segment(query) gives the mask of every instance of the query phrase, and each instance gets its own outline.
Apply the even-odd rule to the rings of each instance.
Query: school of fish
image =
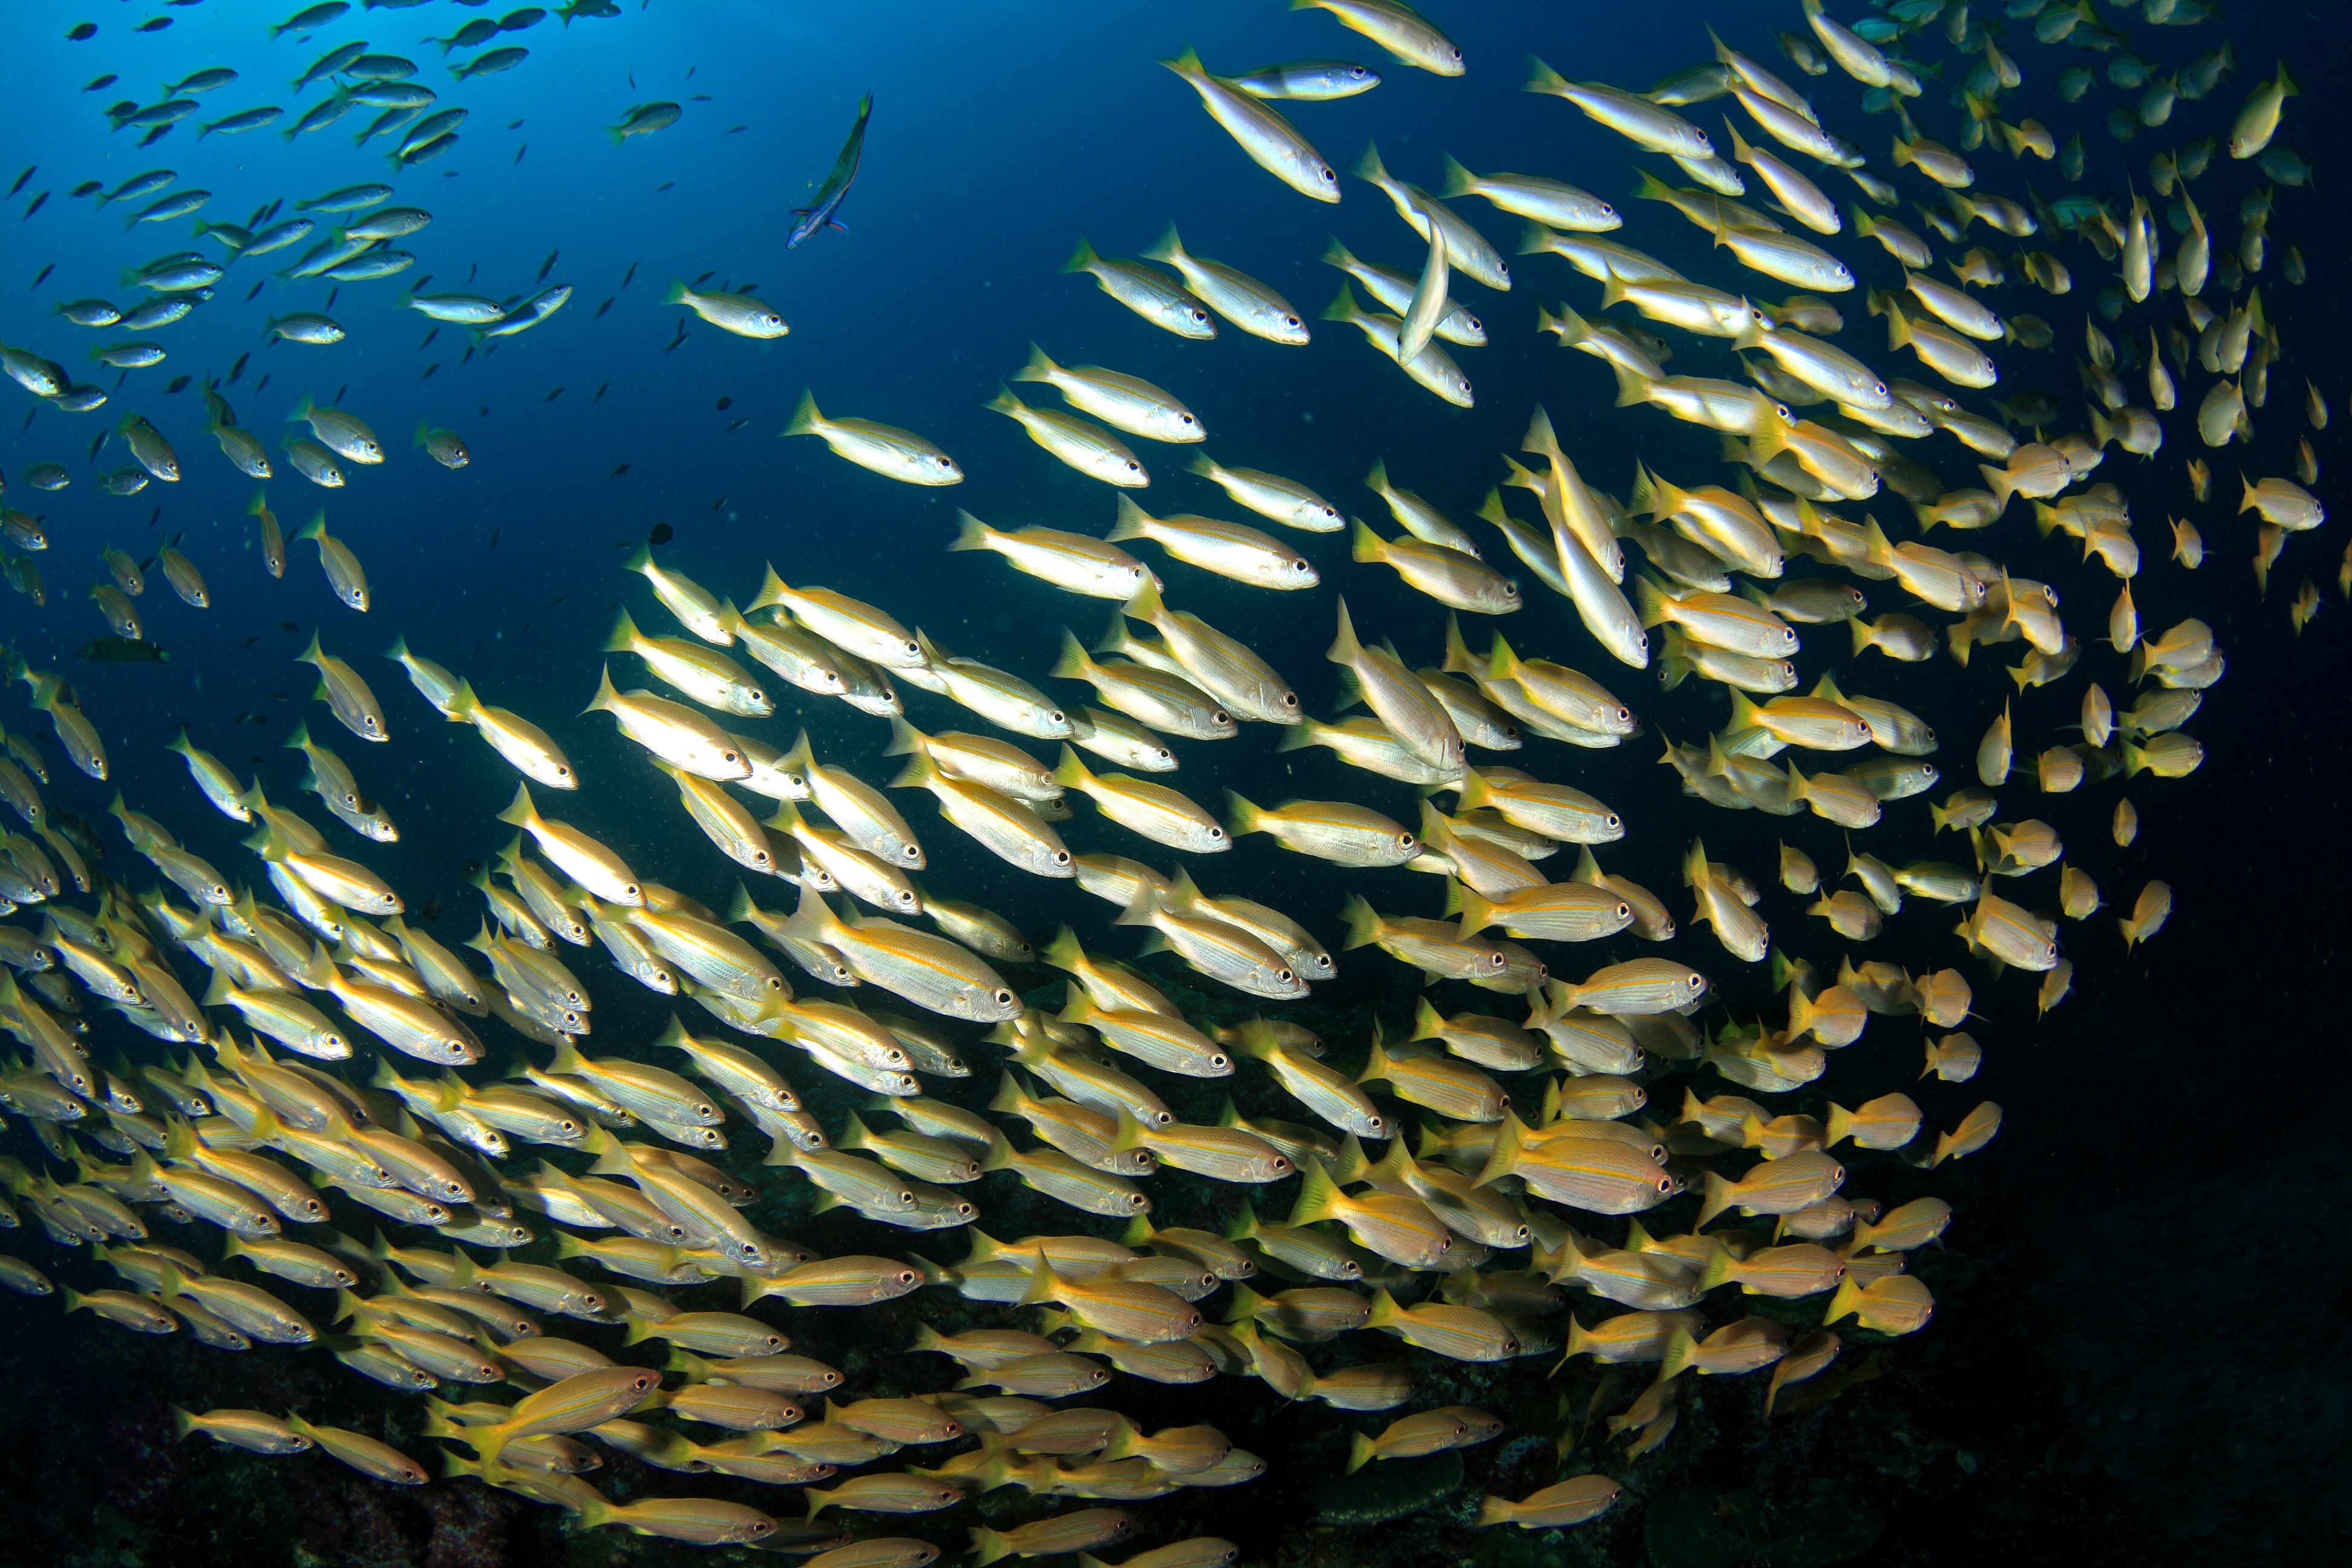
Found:
[[[1609,1437],[1559,1434],[1560,1479],[1482,1504],[1477,1522],[1537,1530],[1598,1518],[1699,1377],[1763,1375],[1767,1412],[1814,1406],[1875,1371],[1876,1349],[1930,1322],[1908,1253],[1937,1241],[1954,1210],[1933,1195],[1890,1206],[1864,1194],[1901,1165],[1930,1169],[1983,1150],[2001,1123],[1991,1100],[1937,1121],[1906,1091],[1984,1071],[1974,988],[2021,971],[2040,1009],[2153,937],[2172,909],[2161,881],[2126,896],[2093,880],[2097,840],[2137,831],[2129,790],[2160,788],[2203,760],[2186,726],[2226,668],[2205,622],[2143,628],[2131,598],[2142,567],[2194,572],[2210,530],[2250,538],[2258,582],[2326,521],[2311,435],[2330,405],[2315,381],[2271,410],[2266,373],[2283,350],[2261,276],[2304,282],[2304,258],[2267,233],[2310,166],[2277,138],[2298,89],[2283,61],[2192,142],[2182,120],[2242,72],[2227,40],[2160,66],[2130,50],[2130,17],[2169,59],[2211,0],[1817,0],[1764,16],[1651,89],[1573,79],[1536,58],[1524,82],[1630,142],[1634,164],[1475,174],[1453,160],[1393,175],[1375,147],[1345,175],[1289,115],[1378,88],[1371,67],[1319,59],[1232,75],[1187,47],[1161,61],[1190,90],[1138,110],[1172,116],[1193,100],[1251,161],[1307,199],[1386,198],[1398,264],[1321,257],[1344,275],[1319,318],[1356,328],[1421,393],[1465,407],[1474,384],[1457,361],[1500,331],[1546,331],[1608,370],[1569,360],[1474,521],[1459,521],[1367,452],[1378,526],[1294,479],[1213,458],[1175,392],[1036,347],[988,407],[1115,492],[1100,520],[1000,529],[966,512],[949,548],[1030,612],[1110,628],[1015,673],[943,648],[870,599],[875,584],[807,582],[788,558],[707,586],[636,552],[638,608],[580,650],[577,693],[673,784],[699,861],[642,870],[562,818],[567,791],[646,787],[579,773],[536,716],[498,706],[403,637],[388,654],[425,706],[385,707],[349,622],[311,636],[320,702],[362,744],[348,762],[304,728],[305,784],[332,824],[270,799],[184,730],[126,734],[85,709],[35,621],[12,612],[9,674],[69,766],[55,770],[21,716],[5,730],[1,1222],[51,1245],[0,1258],[0,1284],[142,1333],[304,1347],[414,1395],[432,1452],[263,1410],[180,1411],[182,1432],[261,1455],[320,1451],[380,1481],[426,1485],[436,1468],[615,1527],[707,1545],[788,1548],[827,1568],[899,1568],[940,1553],[886,1518],[1013,1487],[1084,1505],[970,1531],[978,1562],[1139,1544],[1150,1499],[1248,1482],[1270,1464],[1211,1426],[1147,1428],[1144,1384],[1255,1377],[1281,1398],[1362,1414],[1349,1468],[1505,1436],[1502,1420],[1433,1403],[1426,1368],[1523,1358],[1538,1379],[1570,1357],[1637,1372],[1607,1384]],[[238,224],[196,219],[221,256],[184,250],[124,271],[129,309],[100,298],[7,327],[6,374],[34,399],[91,413],[121,394],[77,382],[67,330],[159,331],[226,287],[236,264],[314,241],[280,276],[362,282],[415,260],[394,247],[432,221],[356,184]],[[480,929],[445,942],[367,862],[394,817],[363,786],[371,747],[424,721],[467,724],[519,777],[499,823],[481,824]],[[1142,261],[1078,242],[1067,269],[1181,337],[1307,344],[1317,329],[1273,289],[1171,229]],[[331,491],[392,457],[360,415],[303,398],[275,447],[206,379],[205,434],[260,481],[250,513],[272,576],[289,565],[274,506],[294,476]],[[297,85],[331,95],[299,113],[260,106],[203,128],[306,134],[362,106],[396,172],[454,142],[463,110],[358,40],[322,55]],[[2082,685],[2078,734],[2032,733],[2007,707],[1948,782],[1934,718],[1868,694],[1873,658],[1950,658],[1948,680]],[[925,1290],[990,1307],[998,1324],[903,1346],[904,1390],[864,1394],[792,1350],[796,1322]],[[1196,572],[1298,597],[1360,713],[1318,716],[1247,638],[1180,608]],[[1092,917],[1044,929],[927,885],[924,840],[958,833],[1039,878],[1075,881]],[[1279,910],[1220,877],[1213,857],[1258,833],[1339,869],[1410,868],[1343,908]],[[173,595],[208,607],[203,562],[106,547],[89,658],[160,658],[141,601],[159,567]],[[893,480],[953,486],[956,458],[917,433],[820,408],[814,385],[784,431]],[[1716,434],[1722,475],[1570,451],[1580,400],[1642,407]],[[1297,1010],[1342,967],[1401,965],[1429,989],[1359,1038],[1322,1038]],[[1456,46],[1402,0],[1306,0],[1402,67],[1460,77]],[[1206,778],[1219,745],[1329,752],[1328,797],[1256,804]],[[2170,565],[2142,558],[2128,476],[2183,448],[2214,517],[2169,519]],[[1791,824],[1772,867],[1711,858],[1709,810],[1811,816],[1840,831],[1843,867],[1800,847]],[[2120,142],[2161,142],[2145,179],[2095,173],[2080,132],[2059,132],[2004,104],[2036,72]],[[419,284],[405,301],[479,342],[545,321],[568,286],[503,300]],[[746,1208],[782,1186],[856,1213],[867,1245],[820,1257]],[[1729,722],[1674,739],[1601,679],[1717,683]],[[170,744],[189,789],[89,822],[121,748]],[[603,1451],[747,1484],[621,1504],[591,1480]],[[322,510],[295,541],[352,613],[397,619]],[[1579,749],[1664,744],[1659,785],[1605,803],[1574,786]],[[181,478],[174,445],[139,411],[98,485],[117,496]],[[41,562],[93,552],[1,494],[16,590],[45,603]],[[591,1026],[599,994],[630,981],[677,1000],[667,1032],[611,1040]],[[1898,921],[1958,937],[1950,967],[1916,973],[1853,954]],[[1425,617],[1386,628],[1349,616],[1350,573],[1391,571],[1429,603]],[[238,74],[205,70],[108,115],[152,139]],[[2034,574],[2052,549],[2096,558],[2116,580],[2112,608],[2068,604]],[[790,329],[749,294],[671,288],[668,302],[758,340]],[[194,215],[168,170],[93,192],[132,225]],[[1869,1052],[1886,1090],[1851,1108],[1807,1097],[1829,1052]],[[2048,395],[2003,385],[2063,341],[2090,405],[2083,430]],[[998,1239],[991,1198],[1017,1184],[1071,1211],[1067,1232]],[[1683,886],[1647,889],[1605,868],[1612,844],[1667,835]],[[825,759],[858,726],[888,726],[896,777],[862,777]],[[1695,224],[1713,240],[1706,281],[1627,242]],[[1175,447],[1219,516],[1140,502]],[[1873,853],[1897,815],[1958,837],[1950,860]],[[792,243],[837,226],[864,131],[848,146]],[[1166,1203],[1168,1168],[1240,1188],[1219,1217]],[[2194,184],[2233,160],[2267,181],[2228,218]],[[778,681],[839,702],[796,737],[773,721]],[[1213,1538],[1169,1542],[1125,1560],[1202,1568],[1240,1550]],[[1287,1114],[1177,1115],[1206,1079]],[[1770,1018],[1717,1006],[1716,978],[1766,974]],[[227,816],[255,858],[218,867],[186,844]],[[466,22],[443,52],[484,50],[540,9]],[[1162,987],[1234,998],[1246,1021],[1191,1020]],[[1595,965],[1572,946],[1627,932],[1654,954]],[[363,14],[331,0],[272,29],[304,37]],[[1519,276],[1464,209],[1521,226]],[[114,1282],[53,1284],[49,1272],[89,1247]],[[325,312],[272,316],[278,335],[332,342]],[[677,103],[635,105],[614,142],[677,120]],[[2213,494],[2210,465],[2240,449],[2241,504]],[[472,52],[457,79],[516,68],[519,46]],[[164,358],[152,342],[91,350],[124,371]],[[419,430],[438,462],[483,460],[446,430]],[[1741,1305],[1753,1296],[1818,1308],[1811,1327]],[[8,476],[34,492],[75,481],[60,462]],[[969,1247],[943,1264],[909,1250],[929,1230]],[[1771,930],[1772,883],[1806,918]]]

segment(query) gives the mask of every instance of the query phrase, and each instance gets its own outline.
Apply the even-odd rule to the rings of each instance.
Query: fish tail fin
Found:
[[[1362,318],[1364,313],[1360,302],[1354,293],[1352,283],[1343,280],[1332,302],[1320,312],[1319,320],[1351,322]]]
[[[1099,255],[1086,237],[1082,236],[1076,240],[1075,249],[1060,268],[1065,273],[1088,272],[1101,263]]]
[[[998,392],[983,405],[987,409],[1015,416],[1027,411],[1027,405],[1013,394],[1009,387],[1001,384]]]
[[[1068,628],[1063,627],[1061,650],[1055,663],[1048,672],[1051,677],[1062,679],[1087,679],[1094,667],[1092,658]]]
[[[957,519],[959,531],[956,538],[946,547],[950,552],[988,550],[999,534],[967,510],[958,509]]]
[[[1568,81],[1539,58],[1529,56],[1529,79],[1524,85],[1523,90],[1557,94],[1569,85]]]
[[[1496,921],[1495,905],[1473,889],[1454,879],[1448,879],[1445,899],[1445,912],[1460,914],[1460,936],[1465,940]]]
[[[602,651],[625,653],[632,650],[639,640],[641,635],[628,610],[624,607],[619,610],[614,627],[602,646]]]
[[[1486,679],[1493,680],[1517,678],[1523,668],[1522,662],[1507,642],[1498,632],[1493,636],[1486,666]]]
[[[1637,458],[1635,475],[1627,494],[1626,507],[1629,513],[1641,513],[1655,518],[1661,511],[1670,510],[1678,492],[1653,473]]]
[[[1517,253],[1522,255],[1540,254],[1551,249],[1555,236],[1553,232],[1542,225],[1530,222],[1524,228]]]
[[[1295,1227],[1331,1217],[1337,1213],[1339,1191],[1322,1161],[1310,1155],[1303,1161],[1303,1178],[1299,1194],[1287,1224]]]
[[[1381,920],[1368,900],[1359,893],[1349,897],[1342,912],[1348,925],[1348,932],[1343,943],[1343,952],[1370,944],[1377,940]]]
[[[1586,342],[1591,334],[1589,322],[1563,300],[1551,312],[1546,314],[1539,311],[1539,330],[1549,330],[1559,335],[1564,347]]]
[[[1637,574],[1635,579],[1637,609],[1641,625],[1646,628],[1662,625],[1666,617],[1666,596],[1662,584],[1646,574]]]
[[[1360,518],[1351,517],[1349,521],[1351,559],[1360,563],[1381,562],[1385,557],[1386,545]]]
[[[1477,659],[1469,652],[1455,613],[1449,612],[1445,626],[1442,668],[1445,673],[1474,674],[1480,668]]]
[[[1087,790],[1097,782],[1073,748],[1066,742],[1062,747],[1060,757],[1053,774],[1055,781],[1066,789]]]
[[[614,710],[617,707],[618,694],[610,678],[609,663],[601,669],[599,688],[583,712],[604,711]]]
[[[913,728],[901,715],[894,714],[890,716],[892,738],[883,752],[885,755],[908,755],[924,752],[929,737]]]
[[[1127,614],[1155,626],[1165,616],[1165,608],[1156,582],[1148,579],[1127,602]]]
[[[1389,183],[1389,176],[1377,152],[1376,143],[1368,141],[1367,147],[1352,172],[1359,176],[1379,185]]]
[[[1163,58],[1158,62],[1189,80],[1206,78],[1208,74],[1194,46],[1187,41],[1179,56],[1171,59]]]
[[[1177,226],[1171,223],[1161,237],[1151,246],[1139,252],[1146,259],[1163,262],[1175,262],[1179,258],[1189,258],[1184,250]]]
[[[1444,173],[1439,194],[1442,198],[1450,199],[1477,193],[1477,177],[1451,155],[1444,157]]]
[[[1145,524],[1155,521],[1129,496],[1123,493],[1116,497],[1117,508],[1116,521],[1112,529],[1105,537],[1107,542],[1120,542],[1147,537]]]
[[[1483,1187],[1517,1170],[1524,1144],[1525,1125],[1515,1113],[1507,1110],[1486,1163],[1473,1181],[1473,1187]]]
[[[1520,450],[1551,459],[1560,459],[1563,455],[1547,410],[1539,404],[1533,412]]]
[[[805,391],[788,424],[782,434],[785,436],[821,434],[822,416],[814,398],[813,389]]]
[[[1228,789],[1226,793],[1228,807],[1228,821],[1231,836],[1234,837],[1261,830],[1264,813],[1261,808],[1234,791]]]
[[[1622,407],[1638,405],[1649,402],[1655,381],[1632,367],[1612,363],[1619,388],[1614,406]]]
[[[1034,341],[1030,347],[1030,356],[1022,367],[1013,373],[1010,379],[1026,382],[1050,382],[1053,376],[1060,368]]]
[[[1327,653],[1327,658],[1344,667],[1351,667],[1362,658],[1363,648],[1355,633],[1344,597],[1339,597],[1337,608],[1337,635],[1334,642]]]

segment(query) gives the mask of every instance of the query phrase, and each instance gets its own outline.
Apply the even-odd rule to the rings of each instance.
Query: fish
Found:
[[[1267,67],[1230,79],[1240,89],[1260,98],[1282,100],[1326,100],[1355,96],[1379,86],[1382,79],[1376,69],[1353,62],[1336,60],[1310,60]]]
[[[652,134],[677,123],[682,113],[681,105],[671,101],[657,101],[633,106],[623,111],[620,123],[604,128],[615,147],[623,146],[630,137]],[[788,240],[788,248],[794,242]]]
[[[1149,486],[1150,478],[1134,454],[1106,429],[1055,410],[1030,407],[1003,385],[985,406],[1016,420],[1037,444],[1076,470],[1123,489]],[[863,466],[878,467],[873,461]]]
[[[962,482],[962,470],[945,452],[911,432],[862,419],[832,420],[821,415],[811,392],[805,393],[782,436],[816,435],[836,454],[871,470],[908,483],[938,487]]]
[[[1178,335],[1198,340],[1214,338],[1217,329],[1207,307],[1172,279],[1139,263],[1104,259],[1083,236],[1061,269],[1066,273],[1085,273],[1094,276],[1105,292],[1147,320]]]
[[[1624,1490],[1621,1483],[1604,1475],[1587,1475],[1555,1483],[1516,1500],[1488,1494],[1481,1499],[1474,1525],[1480,1527],[1506,1524],[1531,1530],[1564,1528],[1585,1522],[1607,1511]]]
[[[2268,147],[2280,123],[2286,98],[2298,95],[2301,90],[2281,59],[2274,77],[2251,89],[2232,126],[2227,144],[2232,159],[2242,160],[2257,157]]]
[[[683,304],[703,320],[735,335],[758,340],[770,340],[789,334],[790,327],[776,310],[746,294],[719,292],[698,292],[674,277],[662,301],[667,304]]]
[[[1205,439],[1206,432],[1198,416],[1170,395],[1146,381],[1097,366],[1066,367],[1057,364],[1033,342],[1028,363],[1012,374],[1012,380],[1042,383],[1054,386],[1071,405],[1129,434],[1167,442],[1188,443]]]
[[[1179,57],[1159,61],[1194,89],[1206,110],[1252,160],[1298,192],[1318,201],[1335,204],[1340,200],[1338,174],[1284,116],[1227,79],[1210,74],[1197,53],[1189,44]]]
[[[994,530],[965,511],[958,510],[959,537],[947,547],[951,551],[990,551],[1003,556],[1016,569],[1069,592],[1125,602],[1139,590],[1148,574],[1142,564],[1109,541],[1036,526],[1008,532]]]
[[[1354,173],[1387,195],[1400,216],[1426,244],[1443,237],[1448,266],[1498,291],[1507,291],[1510,283],[1507,265],[1483,236],[1427,191],[1395,180],[1387,173],[1375,145],[1370,142]]]
[[[1576,82],[1561,77],[1539,58],[1531,58],[1531,75],[1525,90],[1563,98],[1598,122],[1647,150],[1673,156],[1704,160],[1713,156],[1713,148],[1704,132],[1671,111],[1638,96],[1600,82]]]
[[[839,221],[838,213],[858,173],[862,158],[863,144],[874,101],[870,91],[859,99],[856,117],[833,166],[806,207],[791,209],[795,219],[787,235],[787,248],[795,248],[824,227],[845,233],[847,228]]]

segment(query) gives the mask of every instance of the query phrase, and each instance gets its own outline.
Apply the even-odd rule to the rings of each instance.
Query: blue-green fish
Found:
[[[861,99],[856,119],[833,168],[808,207],[793,209],[796,219],[787,239],[787,248],[795,248],[824,226],[847,232],[835,216],[858,172],[864,137],[873,104],[870,92]]]

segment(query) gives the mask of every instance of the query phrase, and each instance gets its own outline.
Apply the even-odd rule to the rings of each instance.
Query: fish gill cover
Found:
[[[1990,1365],[2032,1358],[2005,1283],[2039,1170],[2123,1138],[2080,1064],[2191,1037],[2215,987],[2180,931],[2250,896],[2210,856],[2205,710],[2332,631],[2346,592],[2320,478],[2343,353],[2305,300],[2340,248],[2296,132],[2342,114],[2203,0],[1490,8],[1428,18],[1396,0],[1211,5],[1110,16],[635,4],[163,4],[151,17],[12,12],[16,293],[0,336],[25,411],[0,456],[9,587],[0,942],[8,1327],[27,1397],[18,1562],[545,1563],[756,1545],[842,1568],[1072,1553],[1160,1568],[1283,1562],[1779,1563],[2167,1547],[2165,1527],[2091,1531],[2084,1475],[2122,1512],[2162,1478],[2146,1445],[2068,1468]],[[2184,1503],[2178,1534],[2234,1537],[2257,1507]]]

